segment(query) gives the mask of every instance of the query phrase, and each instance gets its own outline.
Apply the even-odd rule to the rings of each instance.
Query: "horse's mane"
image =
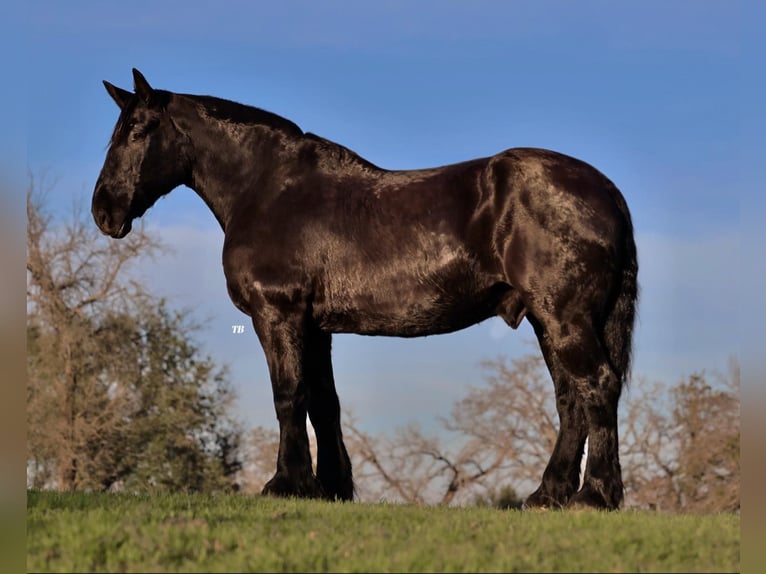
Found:
[[[201,105],[209,116],[225,121],[250,125],[254,124],[263,125],[280,130],[294,136],[303,136],[303,131],[295,123],[274,113],[255,107],[212,96],[200,95],[178,94]]]
[[[329,155],[336,161],[343,163],[353,163],[368,168],[376,168],[376,166],[353,151],[342,145],[312,133],[303,131],[297,124],[279,115],[259,108],[212,96],[200,95],[178,94],[202,106],[206,114],[211,117],[225,121],[248,125],[264,125],[282,131],[293,137],[301,137],[313,142],[317,147],[319,151]]]
[[[379,169],[378,166],[367,160],[352,150],[342,145],[310,132],[305,132],[304,138],[313,142],[320,151],[330,155],[336,161],[346,164],[356,164],[364,168],[368,168]]]

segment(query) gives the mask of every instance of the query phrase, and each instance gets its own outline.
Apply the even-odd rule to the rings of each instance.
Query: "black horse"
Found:
[[[133,70],[135,94],[103,82],[121,111],[92,199],[92,214],[101,232],[120,239],[157,199],[182,184],[194,189],[211,210],[224,230],[223,267],[231,300],[251,318],[267,359],[281,435],[276,470],[263,493],[348,500],[353,497],[352,469],[341,433],[340,409],[331,366],[331,333],[412,337],[451,332],[499,315],[514,329],[525,318],[532,324],[554,383],[561,429],[540,486],[525,502],[528,507],[588,506],[615,510],[624,498],[618,454],[617,411],[622,385],[628,375],[637,291],[637,261],[631,219],[623,196],[609,179],[583,161],[542,149],[515,148],[490,157],[431,169],[400,171],[383,170],[344,147],[301,129],[292,122],[267,111],[208,96],[188,95],[153,89],[137,70]],[[313,473],[306,424],[307,414],[315,430],[318,446],[316,477]],[[580,464],[587,436],[589,443],[586,468],[580,491]]]

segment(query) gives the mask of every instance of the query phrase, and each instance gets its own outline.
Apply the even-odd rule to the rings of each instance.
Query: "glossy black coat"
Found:
[[[238,308],[251,317],[269,366],[281,438],[276,472],[263,491],[269,494],[353,498],[352,470],[341,432],[340,409],[331,366],[331,333],[348,333],[410,337],[451,332],[498,315],[515,329],[525,317],[533,326],[554,383],[560,422],[559,436],[539,488],[527,500],[527,506],[584,505],[614,509],[624,496],[618,457],[617,408],[623,382],[628,377],[637,289],[637,264],[631,217],[622,195],[607,177],[582,161],[548,150],[516,148],[489,157],[431,169],[395,172],[380,168],[340,145],[301,130],[296,124],[269,112],[212,97],[178,94],[151,88],[142,75],[134,69],[135,94],[104,83],[121,112],[93,197],[92,214],[101,231],[114,237],[124,237],[138,218],[162,195],[183,184],[195,190],[211,209],[225,233],[223,265],[230,297]],[[318,454],[316,477],[312,471],[306,427],[307,414],[317,434]],[[580,462],[586,437],[590,437],[583,487],[578,491]]]

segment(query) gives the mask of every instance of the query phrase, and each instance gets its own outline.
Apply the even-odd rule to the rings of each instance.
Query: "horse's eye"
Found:
[[[140,129],[134,129],[136,124],[129,124],[129,129],[128,131],[130,135],[131,140],[136,141],[144,138],[145,134],[144,130]]]
[[[152,120],[135,130],[131,129],[138,123],[136,122],[130,123],[131,131],[131,135],[133,140],[139,140],[143,139],[152,131],[159,125],[159,120]]]

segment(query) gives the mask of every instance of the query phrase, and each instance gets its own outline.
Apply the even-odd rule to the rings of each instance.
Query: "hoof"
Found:
[[[278,473],[267,482],[262,491],[263,495],[279,497],[320,498],[326,498],[317,480],[311,475],[307,477],[292,477],[285,474]]]
[[[613,501],[609,501],[596,489],[586,484],[583,488],[572,497],[567,505],[567,509],[578,510],[617,510],[619,506],[619,500]]]
[[[317,480],[322,491],[329,500],[352,501],[354,496],[354,483],[350,472],[342,475],[332,472],[324,472],[321,467],[317,473]]]
[[[542,486],[526,499],[522,505],[522,510],[527,511],[535,511],[554,510],[562,508],[562,504],[558,501],[542,490]]]
[[[319,479],[321,489],[329,500],[349,501],[353,500],[354,494],[354,489],[353,482],[340,484],[328,484],[323,482]]]

